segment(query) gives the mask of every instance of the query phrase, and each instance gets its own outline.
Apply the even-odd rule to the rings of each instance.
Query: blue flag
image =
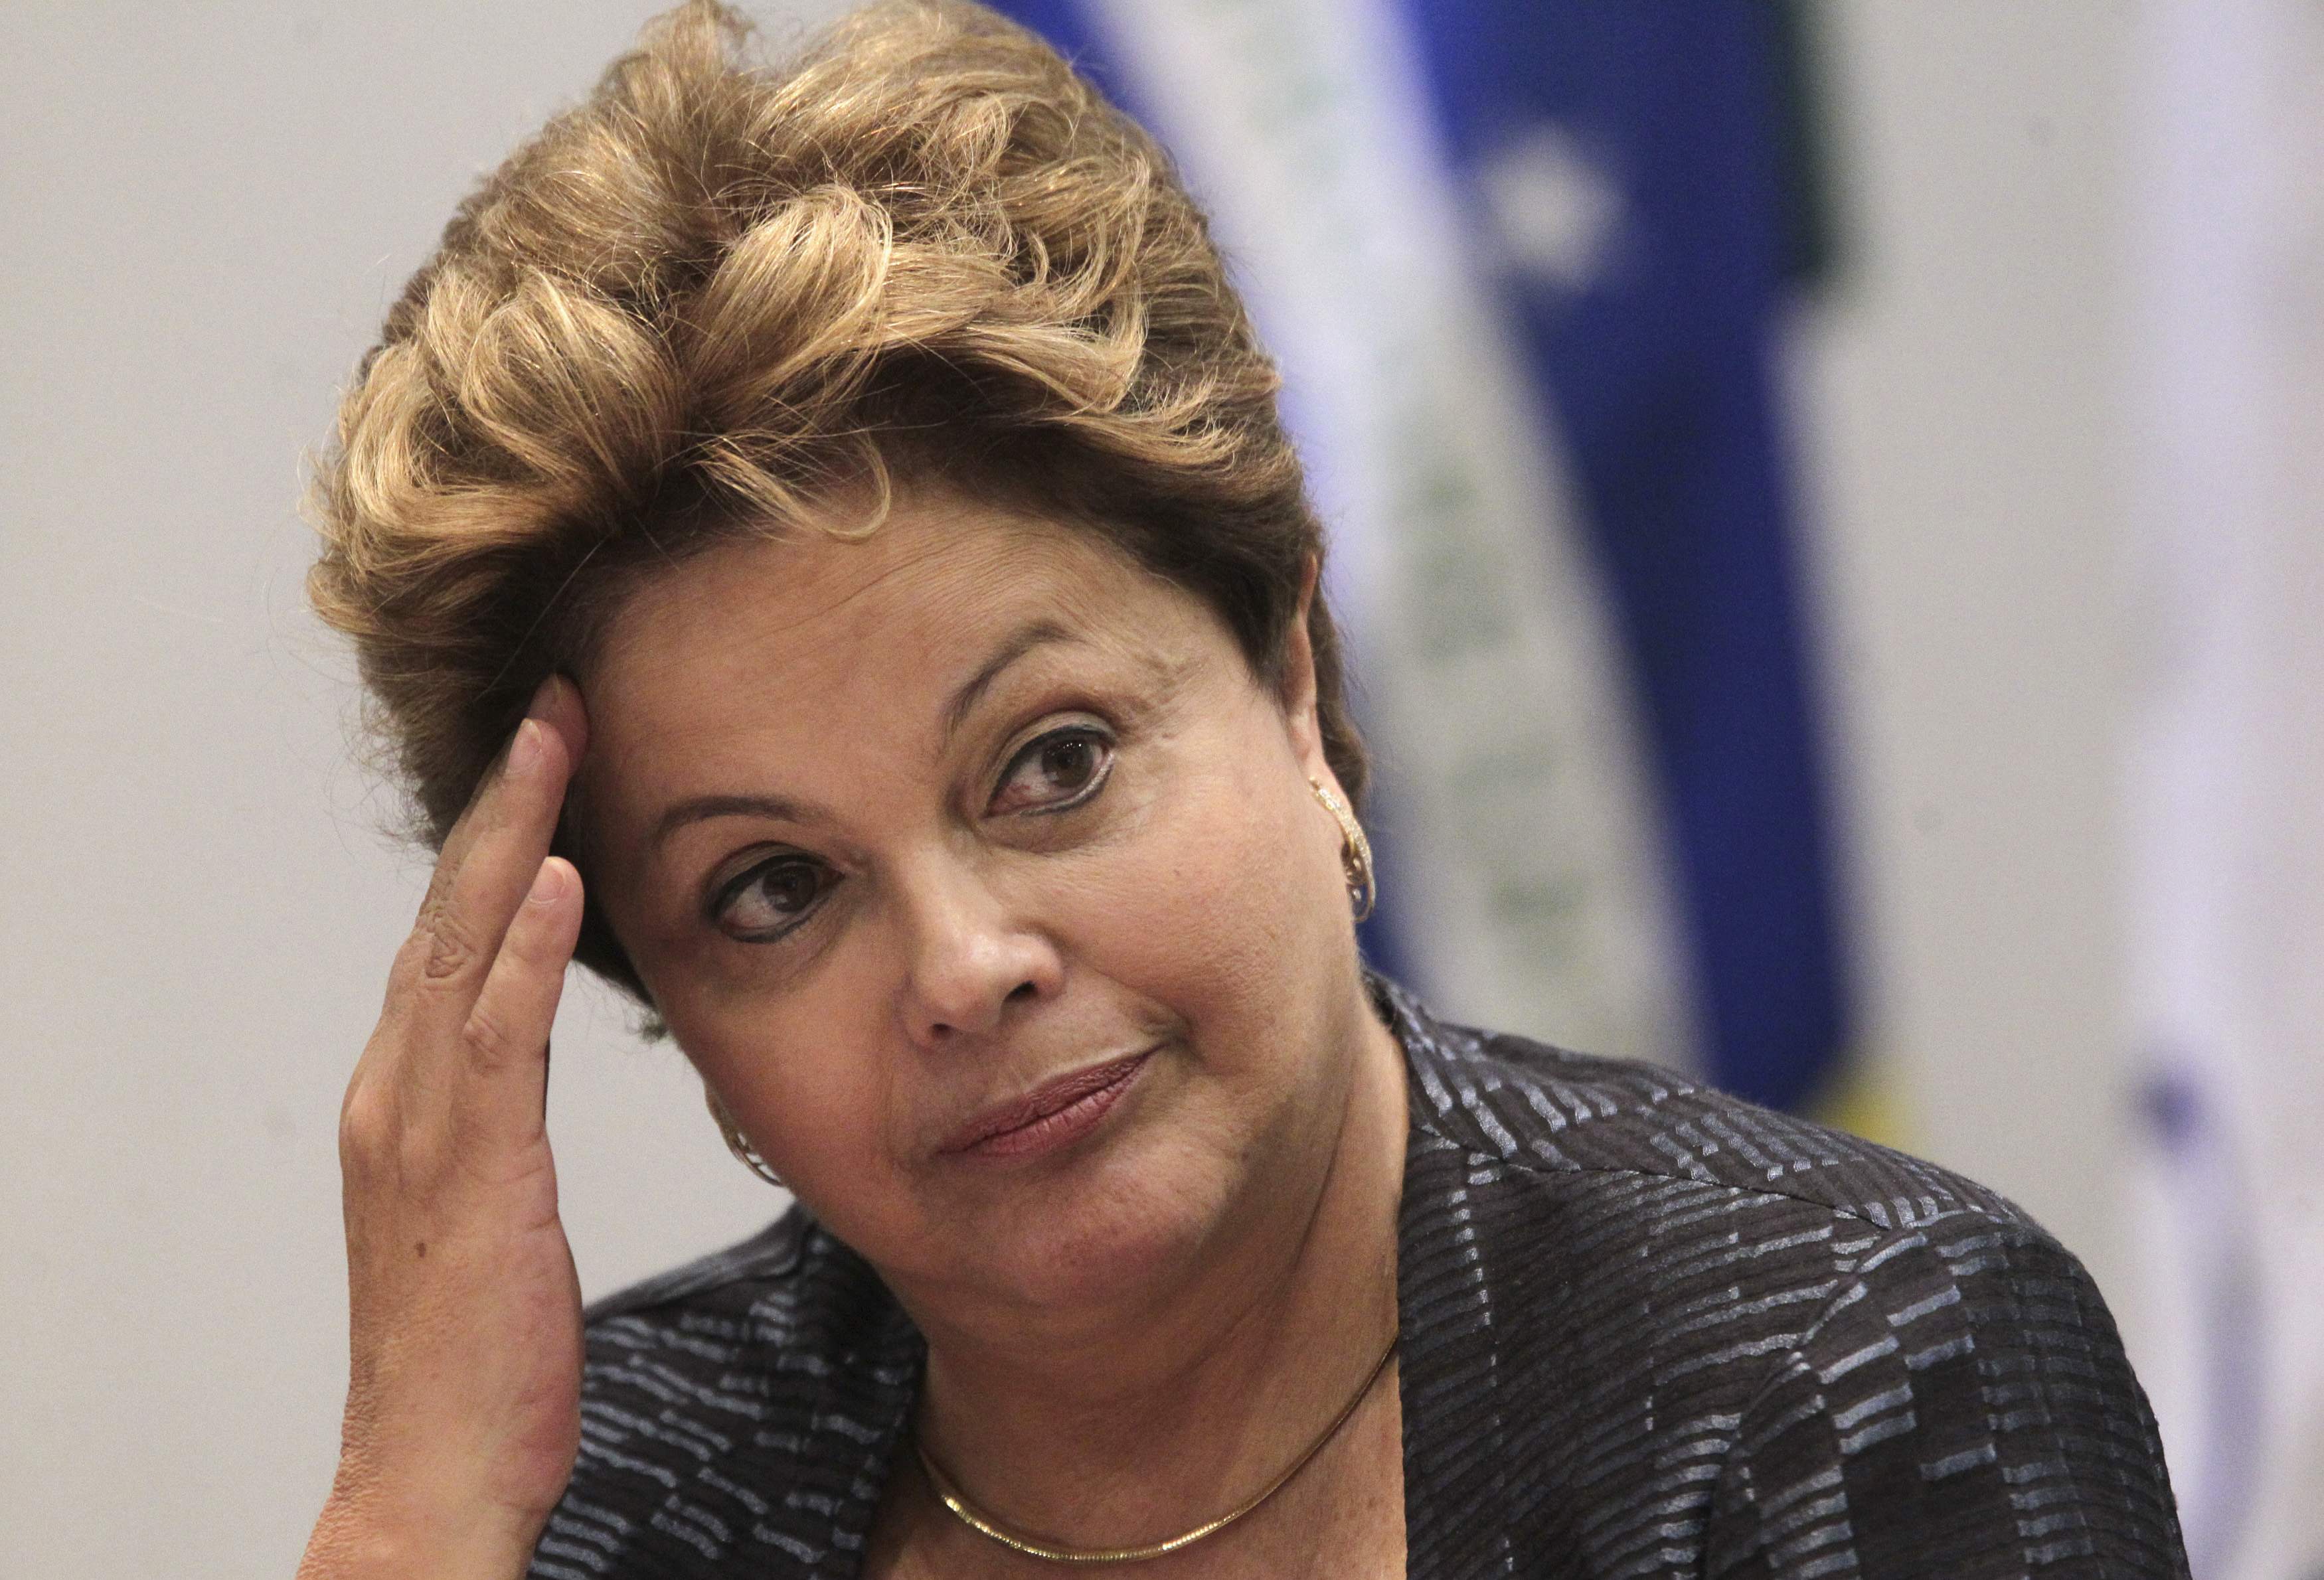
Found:
[[[1780,416],[1770,362],[1790,238],[1779,9],[1758,0],[1412,0],[1408,15],[1456,170],[1499,223],[1497,272],[1536,379],[1549,397],[1585,502],[1582,513],[1612,601],[1663,800],[1713,1080],[1755,1100],[1794,1107],[1814,1092],[1849,1034],[1845,978],[1832,914],[1826,795],[1801,618]],[[1592,188],[1578,225],[1545,223],[1575,187]]]
[[[1300,328],[1296,245],[1234,245],[1268,225],[1377,226],[1381,257],[1433,256],[1412,278],[1472,297],[1480,363],[1443,363],[1476,439],[1449,464],[1432,452],[1410,465],[1434,487],[1381,482],[1378,510],[1326,508],[1344,555],[1352,515],[1391,541],[1369,554],[1398,567],[1351,603],[1351,646],[1368,690],[1406,699],[1365,713],[1382,754],[1386,931],[1366,940],[1461,1012],[1607,1051],[1683,1062],[1751,1099],[1796,1108],[1831,1086],[1850,1031],[1812,680],[1803,629],[1771,347],[1797,247],[1790,41],[1766,0],[1351,0],[1324,7],[1307,0],[1015,0],[1000,7],[1045,34],[1177,153],[1199,198],[1216,206],[1263,329],[1285,362],[1295,426],[1320,473],[1368,475],[1360,423],[1299,420],[1303,398],[1328,407],[1351,370],[1302,365],[1341,354],[1329,329]],[[1547,697],[1536,750],[1444,766],[1444,739],[1414,721],[1480,682],[1476,668],[1405,675],[1409,655],[1438,655],[1447,639],[1394,610],[1416,574],[1465,554],[1464,591],[1535,599],[1536,635],[1508,645],[1535,665],[1523,685]],[[1526,840],[1451,849],[1443,825],[1485,816],[1526,827]],[[1447,489],[1479,496],[1470,519],[1414,548]],[[1602,726],[1574,675],[1610,669],[1621,727]],[[1404,112],[1387,170],[1337,169]],[[1518,472],[1547,456],[1548,482],[1501,495],[1489,474],[1503,453]],[[1530,534],[1546,559],[1509,558],[1491,534],[1508,526]],[[1594,789],[1574,761],[1587,755],[1617,763]],[[1531,970],[1554,987],[1542,1008],[1517,981]],[[1370,378],[1403,378],[1406,363],[1375,357]],[[1337,183],[1353,197],[1336,209],[1315,195]],[[1487,666],[1508,703],[1514,669]],[[1602,644],[1561,633],[1600,622]],[[1218,119],[1250,134],[1222,146]],[[1437,188],[1415,212],[1415,180]]]

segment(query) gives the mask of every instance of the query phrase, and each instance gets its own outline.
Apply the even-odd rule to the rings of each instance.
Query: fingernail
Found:
[[[564,891],[563,864],[554,859],[545,860],[536,876],[528,896],[528,904],[545,905],[554,902]]]
[[[509,757],[509,767],[512,772],[521,773],[530,769],[538,761],[541,754],[543,725],[530,717],[521,723],[511,747]]]

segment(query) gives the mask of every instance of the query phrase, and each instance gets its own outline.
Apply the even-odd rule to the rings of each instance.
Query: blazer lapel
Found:
[[[1435,1131],[1431,1121],[1452,1101],[1443,1052],[1424,1014],[1395,989],[1375,983],[1406,1055],[1411,1119],[1398,1228],[1399,1392],[1402,1411],[1407,1572],[1417,1580],[1456,1580],[1514,1573],[1514,1557],[1505,1523],[1508,1465],[1493,1299],[1472,1215],[1470,1151]]]

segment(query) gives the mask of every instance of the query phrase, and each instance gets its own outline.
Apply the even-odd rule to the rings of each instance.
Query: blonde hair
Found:
[[[938,483],[1087,527],[1211,604],[1261,678],[1276,682],[1303,582],[1323,543],[1274,400],[1278,385],[1199,213],[1155,144],[1031,32],[959,0],[904,0],[865,7],[780,69],[749,62],[742,19],[714,0],[695,0],[655,21],[584,103],[552,121],[462,203],[434,255],[404,289],[341,405],[335,444],[319,461],[309,506],[324,543],[309,590],[321,618],[353,639],[382,735],[429,841],[440,843],[542,677],[580,664],[606,610],[654,565],[743,531],[875,528],[897,486]],[[1366,765],[1344,704],[1339,644],[1320,595],[1308,615],[1326,754],[1349,792],[1360,795]],[[593,919],[581,958],[619,983],[639,986],[609,932]]]

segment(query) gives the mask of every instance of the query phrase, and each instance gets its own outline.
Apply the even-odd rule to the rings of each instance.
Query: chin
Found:
[[[1194,1274],[1213,1228],[1206,1215],[1190,1212],[1183,1195],[1172,1200],[1124,1201],[1112,1209],[1076,1215],[1074,1220],[1029,1224],[989,1251],[984,1277],[1005,1284],[1009,1296],[1026,1306],[1056,1311],[1094,1310],[1146,1304]]]
[[[1139,1133],[1114,1135],[1057,1167],[996,1184],[977,1212],[973,1240],[980,1281],[1031,1307],[1062,1309],[1139,1304],[1192,1275],[1229,1221],[1240,1192],[1233,1148],[1222,1153],[1157,1127],[1138,1126]]]

